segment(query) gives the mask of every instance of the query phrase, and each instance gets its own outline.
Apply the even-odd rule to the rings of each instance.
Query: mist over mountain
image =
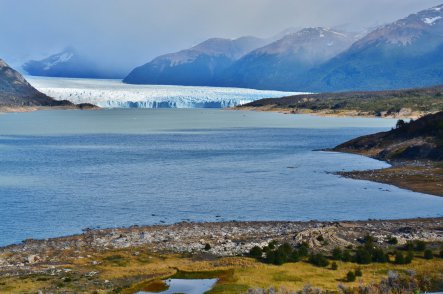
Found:
[[[216,84],[219,76],[223,71],[244,55],[254,49],[266,44],[268,40],[252,37],[243,37],[233,40],[218,38],[212,38],[189,49],[174,53],[161,56],[142,66],[135,68],[123,81],[127,83],[140,84],[163,84],[194,85],[203,86]]]
[[[236,55],[227,50],[229,41],[207,41],[196,47],[173,54],[162,56],[145,65],[134,70],[124,81],[128,83],[202,85],[297,91],[301,90],[315,92],[357,90],[378,90],[429,86],[443,83],[443,4],[411,15],[390,24],[379,27],[365,34],[352,34],[326,28],[307,28],[296,32],[290,31],[274,42],[259,47],[260,42],[255,42],[254,46],[246,46]],[[205,43],[214,44],[207,49]],[[197,50],[200,46],[206,50]]]
[[[331,59],[351,46],[354,40],[352,35],[324,28],[307,28],[294,33],[291,33],[276,41],[266,46],[255,50],[244,56],[223,73],[221,80],[222,85],[257,88],[262,89],[287,89],[292,84],[297,82],[297,76],[306,72],[310,69]]]
[[[86,57],[73,48],[69,47],[61,52],[50,56],[41,60],[32,60],[25,63],[22,67],[26,72],[28,74],[34,76],[61,77],[84,78],[123,78],[126,73],[109,69],[110,67],[104,67],[96,62],[91,58]]]
[[[443,4],[433,8],[425,10],[376,29],[355,43],[346,51],[309,73],[310,81],[303,79],[293,86],[300,87],[306,87],[310,90],[315,91],[369,90],[375,90],[429,86],[443,83]]]

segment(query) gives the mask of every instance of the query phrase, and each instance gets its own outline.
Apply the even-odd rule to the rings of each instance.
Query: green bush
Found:
[[[355,271],[355,276],[358,277],[362,277],[363,275],[362,270],[359,268],[358,267]]]
[[[370,251],[365,248],[360,248],[356,251],[355,258],[355,262],[359,264],[370,264],[372,261],[372,256]]]
[[[298,253],[300,257],[304,257],[308,256],[309,252],[309,245],[308,247],[307,243],[303,243],[299,246],[298,251]]]
[[[404,250],[409,251],[415,250],[414,249],[414,243],[410,241],[408,241],[404,246]]]
[[[349,271],[347,274],[346,279],[347,282],[354,282],[356,279],[355,275],[353,271]]]
[[[369,250],[373,248],[374,248],[374,244],[377,240],[373,236],[367,235],[364,238],[364,247]]]
[[[404,253],[402,253],[398,251],[395,254],[395,259],[394,263],[397,264],[402,265],[400,264],[405,264],[405,258],[403,254]]]
[[[211,245],[208,243],[207,242],[204,248],[205,251],[209,251],[211,249]]]
[[[395,237],[390,236],[387,241],[389,244],[393,245],[397,245],[398,243],[398,239]]]
[[[433,254],[432,250],[428,249],[427,248],[424,252],[424,258],[428,260],[433,259]]]
[[[405,264],[409,264],[413,261],[414,255],[413,251],[408,251],[408,252],[405,259]]]
[[[263,251],[259,246],[255,246],[249,251],[249,255],[252,257],[257,259],[262,257],[263,253]]]
[[[440,258],[443,258],[443,248],[441,249],[439,254]]]
[[[270,264],[281,265],[287,262],[295,262],[299,261],[300,257],[299,251],[293,248],[290,244],[286,243],[285,243],[277,247],[273,246],[270,246],[275,248],[270,250],[269,246],[265,252],[266,256],[263,261]],[[255,252],[250,252],[250,253],[252,257],[252,253],[258,256],[259,252],[258,250],[253,248]]]
[[[332,259],[335,260],[341,260],[343,256],[343,251],[339,248],[337,247],[333,249],[332,255]]]
[[[384,263],[388,262],[389,258],[388,257],[383,250],[384,249],[378,248],[377,248],[373,250],[372,255],[372,261],[375,262],[380,263]]]
[[[333,262],[331,265],[331,269],[333,270],[337,270],[338,268],[338,266],[336,262]]]
[[[274,250],[277,244],[277,241],[275,240],[271,241],[268,245],[269,249],[273,250],[273,248]]]
[[[417,241],[416,240],[415,249],[417,251],[425,251],[426,249],[426,243],[423,241],[419,241],[421,240]]]
[[[309,257],[308,261],[312,264],[319,267],[325,267],[329,265],[329,261],[327,259],[323,254],[319,253],[315,254],[311,254]]]
[[[350,251],[349,250],[345,250],[342,255],[342,261],[345,262],[350,262],[352,260],[352,256]]]

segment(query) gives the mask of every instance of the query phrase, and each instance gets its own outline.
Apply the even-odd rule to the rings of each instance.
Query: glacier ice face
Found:
[[[61,100],[68,100],[74,103],[91,103],[106,108],[223,108],[236,106],[264,98],[273,98],[297,94],[299,92],[288,92],[259,90],[236,88],[208,87],[175,86],[159,85],[135,85],[125,84],[118,80],[84,79],[62,78],[34,77],[27,77],[28,80],[35,88],[51,97]]]

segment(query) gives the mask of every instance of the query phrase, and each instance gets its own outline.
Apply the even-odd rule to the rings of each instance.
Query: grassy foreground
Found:
[[[443,274],[443,258],[436,258],[429,260],[424,259],[422,253],[416,252],[416,257],[411,264],[401,265],[373,263],[368,265],[358,265],[354,263],[337,261],[338,269],[333,271],[330,266],[323,268],[312,265],[305,260],[294,263],[286,263],[280,266],[261,263],[255,259],[244,257],[228,257],[218,258],[202,253],[196,255],[158,254],[149,253],[144,247],[97,252],[84,252],[84,258],[71,259],[67,251],[65,264],[55,264],[49,267],[49,271],[42,268],[41,274],[36,274],[0,277],[0,293],[37,293],[40,289],[44,293],[133,293],[143,290],[149,291],[158,290],[164,290],[161,280],[168,277],[189,278],[219,278],[219,283],[208,293],[244,293],[253,288],[281,288],[292,291],[300,290],[307,285],[326,290],[337,291],[340,282],[348,287],[357,287],[362,284],[378,283],[387,276],[389,270],[404,272],[408,270],[413,270],[419,275],[437,278]],[[364,275],[353,282],[346,282],[346,273],[360,267]]]

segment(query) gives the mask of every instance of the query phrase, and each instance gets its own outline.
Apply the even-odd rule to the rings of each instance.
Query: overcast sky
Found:
[[[117,67],[127,68],[144,63],[158,55],[189,47],[210,37],[222,37],[233,38],[245,35],[254,35],[262,37],[269,37],[289,27],[314,27],[318,26],[335,27],[357,30],[391,22],[415,12],[443,3],[443,0],[0,0],[0,57],[15,66],[31,58],[40,58],[58,51],[67,46],[72,46],[103,62],[111,63]]]

